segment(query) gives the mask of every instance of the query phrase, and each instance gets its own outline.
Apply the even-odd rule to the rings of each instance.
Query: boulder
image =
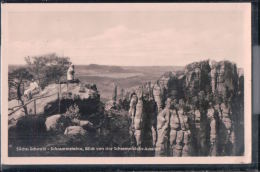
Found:
[[[89,128],[89,129],[93,128],[94,124],[93,126],[93,123],[89,122],[91,121],[85,120],[73,119],[72,122],[76,125],[80,126],[84,128]]]
[[[85,136],[87,132],[85,132],[87,131],[82,128],[84,127],[78,126],[70,126],[66,128],[64,134],[64,135],[69,136]]]
[[[48,131],[57,131],[59,126],[58,124],[61,117],[61,115],[59,114],[55,114],[57,115],[53,115],[47,118],[45,122],[47,132]]]
[[[82,127],[93,128],[93,123],[89,122],[91,121],[85,120],[80,120],[79,125],[80,126]]]

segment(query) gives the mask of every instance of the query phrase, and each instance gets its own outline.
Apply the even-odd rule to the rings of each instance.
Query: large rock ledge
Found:
[[[59,113],[65,113],[68,107],[72,104],[76,104],[79,106],[80,112],[85,117],[103,109],[100,100],[100,96],[96,88],[90,84],[77,83],[73,83],[68,85],[66,84],[53,84],[49,85],[37,95],[34,95],[33,99],[36,99],[36,115],[43,115],[47,117]],[[23,108],[22,108],[8,116],[9,121],[9,127],[14,126],[21,117],[25,116]],[[27,104],[27,109],[30,115],[35,115],[34,102],[35,101],[31,101],[31,103]],[[8,109],[19,105],[17,100],[11,100],[9,103]],[[10,114],[13,111],[9,111]],[[58,108],[60,104],[60,109]]]

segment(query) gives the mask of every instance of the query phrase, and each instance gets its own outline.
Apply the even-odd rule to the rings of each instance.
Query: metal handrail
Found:
[[[36,105],[36,100],[45,98],[50,97],[54,95],[58,95],[59,103],[59,112],[60,110],[60,100],[61,88],[61,84],[62,84],[64,83],[59,80],[59,91],[50,95],[44,96],[40,96],[36,97],[33,99],[27,102],[23,105],[19,106],[15,106],[11,108],[7,109],[9,110],[13,110],[11,109],[18,108],[8,114],[8,116],[9,116],[16,112],[25,106],[26,106],[31,103],[33,102],[35,103],[35,107]],[[35,114],[36,112],[36,107],[35,108]],[[67,82],[63,82],[65,83],[69,84]]]
[[[36,97],[33,99],[27,102],[23,105],[19,106],[17,106],[17,109],[16,109],[7,115],[9,116],[16,112],[25,106],[26,106],[32,102],[37,100],[40,99],[41,99],[53,96],[54,95],[56,95],[60,92],[56,92],[56,93],[50,95],[44,96],[40,96]],[[15,108],[14,106],[12,109]]]
[[[58,83],[56,82],[60,83],[62,81],[58,80],[54,80],[56,81],[52,81],[48,84]],[[40,78],[36,78],[39,80],[44,79],[49,77],[42,77]],[[12,78],[8,78],[8,82],[14,79]],[[18,97],[14,97],[13,99],[17,98]],[[8,87],[8,89],[11,89],[9,87]],[[62,75],[61,78],[63,77]],[[25,83],[24,81],[23,84]],[[8,94],[8,96],[9,96],[9,95]],[[9,91],[9,90],[8,90],[8,91]]]

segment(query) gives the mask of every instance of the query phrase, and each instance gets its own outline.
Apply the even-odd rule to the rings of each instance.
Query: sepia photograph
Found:
[[[1,78],[2,86],[1,101],[2,163],[11,164],[69,163],[88,164],[110,163],[129,164],[152,163],[157,164],[200,163],[251,163],[251,13],[250,3],[178,3],[168,3],[98,4],[2,4],[2,15]]]

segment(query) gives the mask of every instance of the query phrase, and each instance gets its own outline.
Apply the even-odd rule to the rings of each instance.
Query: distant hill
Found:
[[[133,73],[152,74],[161,74],[167,71],[178,71],[184,69],[184,67],[182,66],[121,66],[105,65],[91,64],[89,65],[76,65],[75,67],[77,71],[81,74],[91,75],[103,73]]]
[[[124,88],[126,90],[131,89],[129,88],[135,87],[149,81],[153,82],[157,80],[160,76],[166,72],[170,71],[174,72],[179,71],[184,69],[184,67],[178,66],[120,66],[91,64],[89,65],[75,65],[76,74],[75,72],[76,77],[83,81],[92,83],[96,84],[100,93],[102,100],[106,100],[111,99],[113,90],[113,83],[116,83],[118,85],[118,89]]]
[[[119,66],[102,65],[95,64],[91,64],[89,65],[76,65],[76,68],[80,70],[84,69],[85,70],[90,70],[98,72],[103,71],[101,72],[117,73],[124,73],[129,72],[129,71]]]

